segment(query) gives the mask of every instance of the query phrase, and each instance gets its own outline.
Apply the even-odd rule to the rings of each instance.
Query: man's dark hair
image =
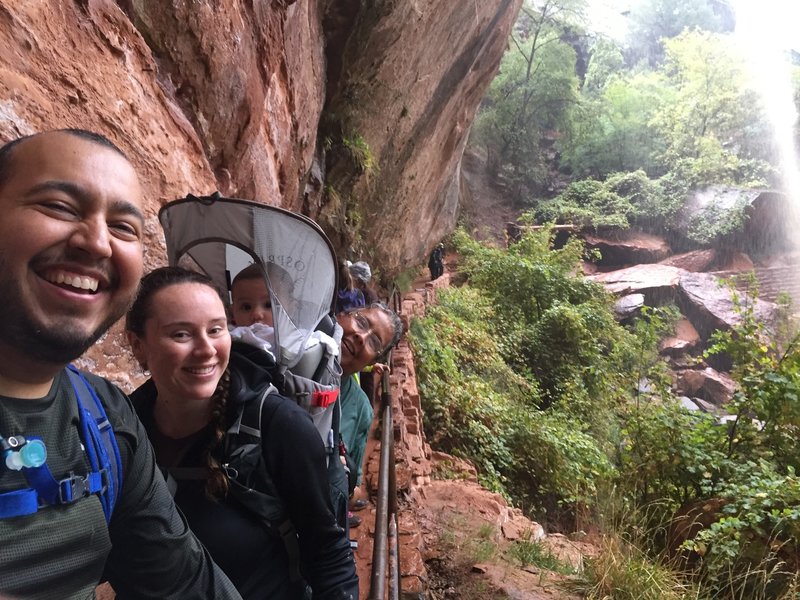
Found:
[[[64,133],[92,142],[110,149],[116,152],[124,158],[128,158],[124,152],[110,140],[101,134],[82,129],[74,128],[60,129],[37,133],[21,137],[11,141],[0,147],[0,187],[4,186],[13,171],[13,160],[14,150],[20,143],[46,133],[52,133],[59,132]]]

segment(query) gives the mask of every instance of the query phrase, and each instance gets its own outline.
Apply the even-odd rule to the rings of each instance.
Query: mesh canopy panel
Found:
[[[159,213],[159,219],[164,230],[169,263],[198,269],[207,274],[223,292],[230,292],[230,283],[239,271],[254,262],[264,266],[266,283],[271,295],[277,350],[276,357],[281,365],[290,368],[299,360],[306,341],[323,317],[333,310],[336,290],[336,260],[331,244],[320,228],[310,219],[282,209],[249,201],[211,196],[201,198],[189,197],[166,204]]]

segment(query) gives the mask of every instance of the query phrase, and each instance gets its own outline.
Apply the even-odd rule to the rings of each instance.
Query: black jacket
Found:
[[[262,455],[268,475],[298,535],[302,574],[312,589],[314,600],[358,598],[358,582],[353,557],[345,531],[337,525],[331,504],[324,447],[309,415],[292,401],[274,393],[268,396],[262,410]],[[283,542],[259,523],[257,517],[231,494],[220,501],[209,500],[204,493],[204,480],[180,480],[175,498],[193,530],[245,599],[296,599],[302,591],[289,580],[289,561]],[[271,381],[270,374],[242,353],[233,350],[229,366],[231,376],[228,417],[230,423],[237,416],[239,403],[257,401]],[[137,411],[153,441],[158,461],[164,444],[173,443],[154,431],[153,410],[157,391],[151,380],[134,392],[132,398]],[[191,441],[190,446],[177,467],[203,467],[203,452],[208,445],[210,431]]]

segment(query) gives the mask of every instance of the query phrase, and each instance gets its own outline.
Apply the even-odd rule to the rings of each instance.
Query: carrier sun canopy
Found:
[[[169,264],[182,266],[203,272],[211,278],[230,302],[230,285],[237,273],[252,263],[261,264],[264,268],[267,286],[271,294],[278,363],[289,369],[299,360],[307,339],[323,318],[333,310],[336,291],[336,263],[334,251],[328,239],[316,223],[305,217],[279,208],[245,200],[224,198],[219,196],[197,197],[191,196],[168,203],[158,213],[165,235]]]

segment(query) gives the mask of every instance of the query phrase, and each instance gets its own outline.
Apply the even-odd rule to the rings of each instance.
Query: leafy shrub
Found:
[[[644,171],[611,173],[603,182],[589,179],[571,183],[564,192],[553,200],[543,202],[530,214],[536,222],[548,222],[571,223],[583,227],[628,229],[632,224],[640,224],[655,228],[664,226],[682,204],[685,196],[681,197],[679,203],[672,197],[666,195],[659,181],[650,179]]]
[[[588,506],[614,470],[609,458],[617,431],[611,424],[614,406],[633,389],[633,382],[620,380],[621,367],[634,353],[633,336],[615,323],[606,292],[577,274],[576,268],[583,249],[573,241],[561,250],[552,251],[548,233],[528,235],[507,251],[480,246],[460,232],[454,236],[470,286],[440,292],[438,305],[430,308],[426,317],[412,322],[412,343],[417,358],[418,380],[429,438],[435,446],[473,461],[483,482],[534,512],[570,515],[577,507]]]

